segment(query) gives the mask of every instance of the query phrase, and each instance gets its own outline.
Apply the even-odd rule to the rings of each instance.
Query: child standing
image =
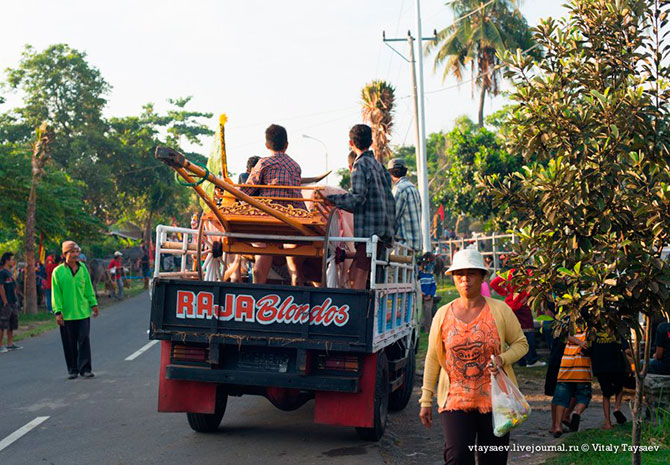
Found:
[[[586,331],[582,330],[573,336],[568,336],[566,345],[563,354],[555,388],[552,403],[555,407],[555,416],[552,431],[554,437],[559,438],[563,432],[561,423],[565,412],[570,406],[573,397],[576,403],[570,422],[570,432],[578,431],[581,415],[588,406],[592,397],[591,378],[591,360],[585,353],[588,347],[586,340]]]

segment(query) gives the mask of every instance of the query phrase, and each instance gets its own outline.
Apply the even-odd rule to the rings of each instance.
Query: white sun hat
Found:
[[[447,274],[451,274],[455,271],[467,269],[478,269],[487,272],[489,271],[484,262],[483,256],[477,250],[468,248],[468,249],[461,250],[455,253],[453,257],[453,263],[446,272]]]

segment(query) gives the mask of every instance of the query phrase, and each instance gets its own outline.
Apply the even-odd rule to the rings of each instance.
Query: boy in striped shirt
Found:
[[[561,423],[566,410],[570,407],[571,399],[575,397],[576,403],[570,422],[570,431],[578,431],[582,412],[588,407],[592,396],[591,379],[591,360],[585,353],[588,347],[586,340],[586,331],[582,330],[568,337],[562,359],[552,403],[556,406],[556,413],[552,430],[554,437],[558,437],[563,433]]]

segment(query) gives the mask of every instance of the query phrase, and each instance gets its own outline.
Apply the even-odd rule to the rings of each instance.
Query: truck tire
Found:
[[[388,415],[389,393],[389,372],[387,356],[382,350],[377,357],[376,375],[374,397],[374,418],[372,427],[356,427],[357,434],[362,439],[366,441],[379,441],[383,435],[385,430]]]
[[[404,368],[404,383],[397,389],[389,394],[389,409],[393,411],[399,411],[404,409],[409,402],[413,391],[415,379],[416,355],[414,350],[410,349],[408,352],[408,358],[407,363]]]
[[[189,425],[194,431],[202,433],[211,433],[217,431],[224,415],[227,404],[228,395],[226,393],[218,392],[217,393],[215,412],[211,414],[195,413],[187,412],[187,418]]]

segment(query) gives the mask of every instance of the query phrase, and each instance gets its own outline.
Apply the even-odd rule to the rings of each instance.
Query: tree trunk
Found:
[[[462,220],[464,217],[464,215],[458,215],[455,225],[454,232],[455,230],[456,235],[458,235],[459,231],[460,224]]]
[[[640,342],[639,337],[635,337],[633,344],[635,367],[634,373],[636,380],[636,387],[633,402],[632,420],[633,424],[631,440],[631,445],[635,451],[636,447],[641,445],[641,440],[642,428],[644,420],[645,408],[643,403],[644,387],[644,380],[646,376],[650,357],[651,331],[650,327],[651,323],[649,318],[645,316],[644,349],[644,353],[640,354]],[[631,461],[632,465],[642,465],[641,452],[638,450],[632,453]]]
[[[486,87],[482,86],[480,93],[479,111],[478,116],[478,123],[479,127],[483,127],[484,123],[484,107],[486,91],[487,91]]]
[[[633,398],[632,421],[632,429],[631,444],[632,446],[639,445],[641,442],[642,413],[643,387],[643,379],[640,375],[639,370],[639,366],[636,360],[635,373],[636,382],[635,393]],[[632,453],[632,465],[641,465],[641,458],[639,457],[639,453]],[[639,354],[640,347],[640,343],[637,337],[634,342],[633,349],[636,354]]]
[[[44,172],[44,167],[49,156],[49,145],[53,136],[52,130],[45,120],[37,130],[37,136],[33,148],[31,160],[31,188],[27,205],[25,234],[24,237],[24,250],[26,265],[24,273],[24,311],[29,314],[36,314],[38,310],[35,263],[36,208],[37,195],[36,188]]]
[[[30,193],[27,205],[26,224],[24,239],[24,250],[26,266],[24,273],[24,312],[30,314],[36,314],[38,310],[37,305],[36,273],[35,268],[35,227],[36,205],[36,188],[37,180],[35,174],[33,174]]]

